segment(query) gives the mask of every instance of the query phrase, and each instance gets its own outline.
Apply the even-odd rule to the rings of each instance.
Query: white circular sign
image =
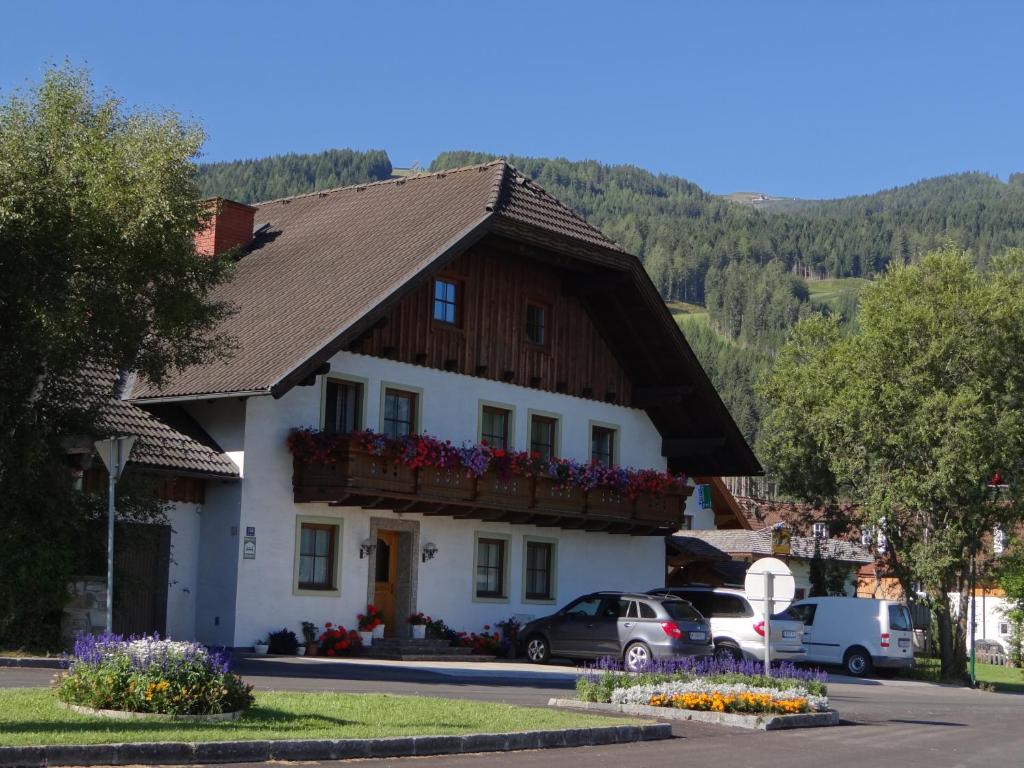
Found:
[[[792,573],[787,564],[776,558],[761,558],[755,562],[748,568],[745,580],[744,589],[748,600],[755,601],[764,601],[765,597],[766,578],[764,574],[770,574],[772,598],[775,603],[786,603],[791,602],[795,594],[795,580]]]

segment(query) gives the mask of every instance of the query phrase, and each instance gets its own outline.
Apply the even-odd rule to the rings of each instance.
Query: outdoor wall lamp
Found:
[[[438,551],[438,547],[432,542],[427,542],[422,549],[422,562],[426,562],[433,559],[436,555]]]
[[[368,538],[361,542],[359,554],[360,559],[371,556],[376,551],[376,544]]]

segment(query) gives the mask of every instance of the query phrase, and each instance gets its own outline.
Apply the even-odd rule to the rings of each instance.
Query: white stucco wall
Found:
[[[359,544],[370,534],[370,518],[395,517],[389,512],[293,503],[291,482],[292,462],[285,441],[291,427],[320,425],[322,381],[315,386],[294,388],[282,398],[251,397],[245,407],[244,479],[241,486],[240,536],[249,527],[255,528],[256,558],[245,561],[236,540],[234,559],[238,572],[232,645],[248,646],[270,630],[284,626],[298,631],[302,621],[354,623],[356,613],[365,609],[369,560],[358,558]],[[600,588],[645,589],[664,584],[664,544],[660,537],[636,537],[409,515],[402,518],[421,521],[420,542],[432,541],[440,548],[436,559],[419,566],[419,601],[415,608],[443,618],[452,626],[473,630],[513,614],[541,615],[554,607],[522,602],[522,538],[527,535],[557,540],[557,604],[581,593]],[[458,443],[477,439],[479,400],[505,404],[514,408],[514,447],[525,450],[529,409],[560,415],[559,455],[588,461],[591,420],[619,426],[619,464],[664,469],[660,436],[645,411],[349,353],[339,353],[332,362],[332,375],[349,375],[365,381],[365,426],[380,428],[381,384],[421,389],[419,431]],[[342,521],[340,597],[293,595],[296,516],[320,516]],[[511,535],[509,557],[511,594],[507,603],[482,603],[473,601],[474,530]],[[210,636],[209,612],[199,611],[197,634]],[[201,555],[201,568],[217,567]]]
[[[200,516],[200,528],[197,549],[198,572],[197,576],[198,592],[195,598],[195,638],[207,644],[229,646],[234,644],[237,574],[240,542],[239,529],[240,508],[242,492],[242,482],[208,481],[206,485],[205,500]]]
[[[201,524],[201,504],[175,502],[168,512],[168,522],[172,528],[167,601],[166,634],[172,638],[192,639],[195,635],[196,599],[198,592],[199,539]]]

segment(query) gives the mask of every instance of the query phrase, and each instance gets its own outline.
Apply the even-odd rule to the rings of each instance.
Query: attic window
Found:
[[[457,326],[459,321],[460,286],[457,282],[449,278],[438,278],[434,280],[433,319],[437,322]]]
[[[547,322],[547,310],[545,305],[539,303],[529,302],[526,308],[526,336],[529,342],[542,346],[547,344],[548,333]]]

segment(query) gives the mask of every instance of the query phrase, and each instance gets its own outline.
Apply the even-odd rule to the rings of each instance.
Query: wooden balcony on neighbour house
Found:
[[[334,506],[349,506],[489,521],[637,535],[666,535],[682,525],[685,501],[693,489],[682,485],[657,493],[639,493],[634,497],[600,486],[589,491],[559,485],[551,478],[515,475],[505,478],[490,469],[477,479],[460,470],[428,467],[413,469],[386,457],[372,455],[354,441],[344,441],[334,463],[310,463],[293,458],[293,488],[295,503],[327,503]]]

